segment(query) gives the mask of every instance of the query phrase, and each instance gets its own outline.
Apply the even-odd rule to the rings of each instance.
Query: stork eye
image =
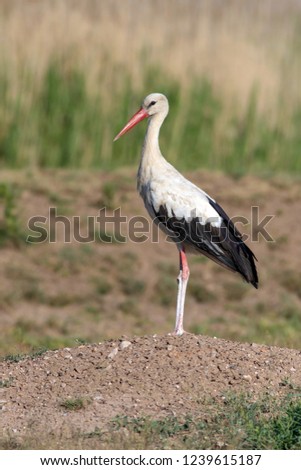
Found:
[[[156,104],[156,101],[151,101],[151,102],[148,107],[148,108]]]

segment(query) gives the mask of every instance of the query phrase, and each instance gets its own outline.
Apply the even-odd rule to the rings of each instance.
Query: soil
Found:
[[[203,417],[206,413],[209,398],[223,400],[228,393],[248,393],[255,397],[266,394],[276,397],[287,391],[286,384],[301,384],[301,351],[254,344],[243,344],[202,336],[185,334],[181,337],[167,336],[152,336],[125,338],[100,344],[88,345],[48,352],[39,357],[23,359],[19,363],[5,362],[1,363],[1,380],[10,382],[10,386],[1,389],[1,428],[11,435],[26,435],[33,431],[40,434],[51,433],[68,435],[77,430],[85,433],[104,428],[107,422],[117,415],[132,417],[143,416],[197,415]],[[65,403],[79,396],[86,404],[76,412],[66,410]]]

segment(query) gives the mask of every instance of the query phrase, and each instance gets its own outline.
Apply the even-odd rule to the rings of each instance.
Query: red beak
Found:
[[[141,121],[149,116],[147,112],[147,111],[142,108],[140,108],[132,117],[122,130],[120,131],[114,139],[114,142],[131,129],[137,124]]]

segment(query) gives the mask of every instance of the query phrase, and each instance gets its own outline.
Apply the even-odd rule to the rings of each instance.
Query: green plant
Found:
[[[218,405],[212,401],[207,404],[207,411],[205,419],[190,416],[157,418],[145,417],[131,418],[127,416],[116,416],[112,421],[111,425],[113,430],[118,431],[122,428],[126,428],[131,441],[142,442],[147,448],[214,449],[222,448],[227,449],[301,449],[301,403],[291,396],[286,396],[282,403],[264,396],[255,401],[246,395],[226,395],[223,405]]]
[[[78,411],[85,408],[90,401],[90,400],[85,398],[79,397],[76,397],[72,398],[68,398],[60,403],[60,406],[65,409],[69,411]]]
[[[0,380],[0,388],[6,388],[10,387],[10,386],[12,383],[13,379],[11,377],[8,379]]]
[[[36,105],[38,113],[37,125],[40,138],[40,165],[65,167],[72,166],[81,166],[81,161],[88,147],[92,153],[91,160],[95,159],[93,153],[99,147],[98,138],[94,132],[96,122],[99,121],[100,109],[97,98],[89,96],[87,92],[85,75],[80,69],[74,68],[67,69],[60,61],[52,60],[44,74],[41,91],[36,96]]]
[[[0,220],[0,246],[8,243],[12,243],[15,245],[19,245],[24,239],[21,231],[19,219],[17,213],[16,202],[16,198],[17,192],[15,187],[7,183],[0,183],[0,201],[3,205],[3,216]]]
[[[96,288],[96,293],[102,296],[107,294],[112,291],[112,287],[111,283],[104,277],[100,276],[96,278],[95,277],[94,281]]]
[[[176,296],[176,280],[172,277],[168,275],[161,275],[158,281],[155,286],[155,290],[154,297],[156,301],[163,306],[169,306],[174,304]]]
[[[20,354],[9,354],[4,357],[4,361],[12,362],[16,363],[21,361],[22,360],[26,357],[26,355]]]
[[[7,66],[5,76],[0,76],[0,161],[4,167],[18,168],[36,164],[41,167],[114,169],[118,167],[137,164],[145,126],[140,126],[121,143],[112,144],[113,129],[120,130],[141,98],[139,90],[133,91],[127,70],[119,70],[122,86],[113,83],[112,94],[108,96],[107,91],[101,88],[101,78],[96,88],[90,85],[90,71],[64,57],[58,58],[49,57],[44,72],[37,77],[29,70],[25,71],[26,80],[16,81],[10,79],[11,69]],[[160,89],[167,94],[170,102],[171,115],[164,125],[164,131],[161,136],[162,148],[168,160],[182,170],[195,169],[201,167],[222,171],[239,177],[248,172],[276,172],[296,174],[301,168],[299,155],[300,141],[301,104],[299,99],[289,105],[284,122],[275,104],[274,115],[278,117],[273,120],[261,108],[259,100],[261,96],[259,86],[253,86],[242,109],[229,105],[228,101],[206,74],[191,76],[185,85],[168,74],[162,65],[155,66],[150,63],[142,66],[141,89]],[[106,181],[102,186],[101,204],[113,209],[118,185],[111,181]],[[50,199],[57,200],[57,196],[50,191]]]
[[[129,418],[128,416],[116,416],[111,423],[113,429],[127,428],[127,430],[139,434],[145,433],[154,437],[161,439],[166,439],[182,432],[189,432],[194,425],[192,419],[189,415],[181,419],[175,416],[159,419],[152,419],[148,417]]]
[[[204,285],[193,282],[191,282],[188,286],[188,290],[189,294],[191,294],[196,301],[200,303],[209,302],[216,300],[216,295],[205,287]]]
[[[224,284],[225,290],[225,296],[227,300],[232,301],[241,301],[248,291],[248,286],[245,284],[241,282],[228,282]]]
[[[128,298],[124,301],[119,304],[119,307],[122,312],[126,314],[136,316],[138,312],[138,307],[137,303],[132,297]]]
[[[100,204],[103,207],[105,207],[110,210],[114,208],[114,204],[116,192],[117,190],[117,186],[116,182],[112,181],[108,181],[103,184],[102,189],[102,196]]]
[[[95,233],[95,239],[97,242],[104,243],[113,243],[115,244],[120,243],[124,243],[125,241],[125,237],[118,233],[112,232],[108,232],[110,231],[100,229],[99,231]]]
[[[301,273],[290,270],[287,270],[282,273],[281,272],[280,282],[282,286],[290,292],[295,293],[300,299],[301,297]]]
[[[143,294],[145,290],[145,283],[143,280],[132,278],[134,277],[129,277],[122,276],[119,280],[123,293],[127,295],[131,295],[134,296]]]

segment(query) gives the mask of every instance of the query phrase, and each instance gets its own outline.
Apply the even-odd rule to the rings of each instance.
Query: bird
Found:
[[[240,275],[247,282],[258,288],[258,276],[255,263],[257,259],[254,254],[244,242],[241,234],[221,206],[204,191],[187,179],[163,157],[159,144],[159,135],[161,127],[169,111],[169,105],[167,97],[160,93],[152,93],[145,97],[140,108],[116,136],[114,142],[143,120],[148,118],[148,123],[141,154],[140,164],[137,175],[137,189],[151,218],[176,245],[179,253],[179,269],[175,328],[172,334],[181,336],[185,331],[183,326],[186,291],[190,272],[186,253],[192,252],[204,255],[225,268]]]

